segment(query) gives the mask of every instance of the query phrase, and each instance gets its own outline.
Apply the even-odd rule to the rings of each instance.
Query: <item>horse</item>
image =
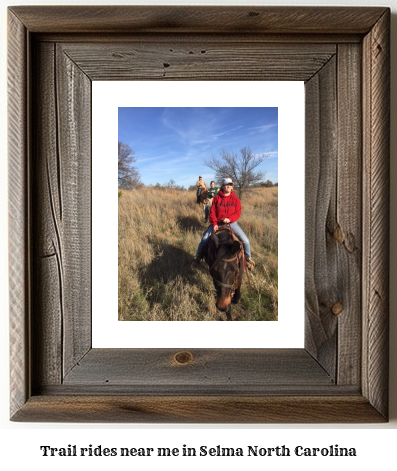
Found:
[[[211,208],[214,198],[210,198],[209,200],[208,198],[208,212],[207,216],[206,213],[205,216],[204,223],[207,223],[209,219],[209,215]],[[205,213],[205,208],[204,207],[204,211]]]
[[[206,205],[207,204],[209,199],[208,198],[208,191],[207,189],[203,189],[198,197],[197,202],[198,205],[199,203],[202,207],[204,209]]]
[[[212,277],[216,293],[216,306],[219,311],[226,313],[228,322],[232,320],[231,311],[231,304],[237,304],[241,296],[241,284],[244,271],[249,282],[243,244],[235,235],[232,229],[228,226],[221,226],[217,232],[213,232],[206,247],[205,259],[209,267],[209,272]]]

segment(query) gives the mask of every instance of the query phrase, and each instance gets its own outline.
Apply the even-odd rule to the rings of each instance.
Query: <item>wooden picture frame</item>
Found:
[[[11,421],[64,422],[273,423],[370,423],[388,421],[389,110],[389,9],[381,7],[173,7],[98,6],[20,7],[8,9],[9,54],[8,59],[9,94],[10,274]],[[91,80],[304,80],[306,92],[306,193],[305,349],[192,349],[182,341],[173,349],[91,349],[91,190]]]

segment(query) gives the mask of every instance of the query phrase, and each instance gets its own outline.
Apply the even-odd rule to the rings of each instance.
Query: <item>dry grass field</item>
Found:
[[[143,188],[135,191],[122,190],[118,203],[118,313],[120,321],[211,321],[226,320],[226,316],[215,308],[214,286],[204,260],[197,270],[190,266],[202,235],[207,226],[202,223],[204,212],[195,202],[195,191],[164,190]],[[278,317],[278,187],[253,189],[242,202],[242,215],[238,222],[250,240],[252,257],[256,264],[255,271],[250,274],[251,291],[249,294],[247,280],[244,274],[241,301],[236,305],[232,305],[232,320],[247,321],[275,321]]]

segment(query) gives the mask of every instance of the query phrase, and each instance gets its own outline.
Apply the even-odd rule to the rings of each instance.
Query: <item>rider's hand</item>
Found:
[[[213,228],[214,232],[217,232],[218,230],[218,225],[215,225]]]
[[[226,218],[222,221],[227,224],[231,222],[230,221],[228,218]]]

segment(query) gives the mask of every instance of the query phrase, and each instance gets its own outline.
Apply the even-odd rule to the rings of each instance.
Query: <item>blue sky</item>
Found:
[[[138,170],[145,185],[169,182],[172,178],[177,185],[182,185],[186,188],[196,183],[200,174],[208,185],[214,176],[213,170],[203,165],[203,160],[213,155],[219,156],[222,149],[239,153],[240,148],[249,146],[254,153],[266,153],[270,156],[256,169],[266,171],[265,180],[278,181],[278,108],[241,108],[187,108],[158,108],[150,107],[144,108],[120,107],[118,113],[118,140],[128,144],[135,153],[137,160],[134,165]]]

